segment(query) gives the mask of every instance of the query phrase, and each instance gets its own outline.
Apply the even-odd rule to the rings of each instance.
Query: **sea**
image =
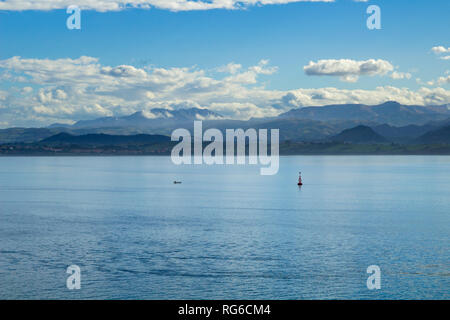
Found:
[[[450,299],[450,156],[281,156],[277,175],[262,176],[258,165],[174,165],[170,157],[124,156],[79,157],[0,157],[0,299],[313,299]],[[370,266],[378,266],[379,289],[368,286]],[[79,289],[71,287],[73,276],[70,266],[79,267]],[[299,188],[297,183],[300,170],[305,184]]]

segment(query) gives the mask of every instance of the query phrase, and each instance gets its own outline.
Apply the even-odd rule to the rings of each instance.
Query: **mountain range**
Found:
[[[371,106],[359,104],[332,105],[321,107],[307,107],[294,109],[280,115],[279,118],[304,119],[323,121],[368,121],[395,126],[404,126],[413,124],[418,125],[423,125],[430,121],[445,120],[450,117],[450,112],[449,105],[433,106],[422,106],[402,105],[393,101],[389,101],[379,105]]]
[[[160,108],[150,109],[150,112],[139,111],[127,116],[117,117],[104,117],[91,120],[81,120],[72,125],[68,125],[54,124],[49,127],[53,128],[58,127],[83,128],[103,128],[107,127],[111,128],[130,127],[141,128],[152,127],[150,126],[157,127],[161,123],[168,125],[185,121],[204,120],[215,120],[224,119],[224,117],[217,113],[206,109],[193,108],[187,109],[172,110]]]
[[[333,105],[318,107],[305,107],[293,109],[276,117],[260,118],[253,118],[246,121],[240,120],[231,120],[215,112],[205,109],[196,108],[175,110],[163,109],[153,109],[148,112],[142,111],[125,116],[117,117],[104,117],[95,119],[79,121],[71,125],[55,124],[45,128],[12,128],[0,130],[0,143],[27,143],[39,141],[61,133],[65,133],[76,136],[91,134],[102,134],[114,136],[135,135],[145,134],[170,136],[171,132],[178,128],[185,128],[192,131],[194,120],[203,120],[203,129],[216,128],[223,131],[228,128],[280,129],[280,141],[309,142],[329,141],[333,139],[337,141],[353,141],[380,142],[385,141],[399,143],[444,143],[449,140],[447,130],[440,130],[450,125],[450,106],[446,105],[438,106],[409,106],[390,101],[379,105],[372,106],[357,104]],[[364,127],[370,128],[373,133],[369,133]],[[349,132],[344,130],[358,128]]]

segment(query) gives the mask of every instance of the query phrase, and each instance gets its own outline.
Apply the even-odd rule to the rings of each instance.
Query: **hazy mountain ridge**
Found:
[[[80,128],[90,128],[113,127],[143,127],[155,125],[162,122],[168,125],[170,125],[175,122],[201,120],[212,120],[223,119],[223,116],[215,112],[205,109],[194,108],[186,109],[173,110],[158,108],[149,110],[151,112],[139,111],[127,116],[117,117],[106,117],[90,120],[81,120],[70,126],[70,125],[65,127]]]
[[[280,115],[279,118],[304,119],[315,120],[320,121],[345,120],[372,121],[381,124],[388,124],[393,126],[422,125],[431,121],[444,120],[450,117],[449,105],[435,106],[406,106],[393,101],[389,101],[379,105],[371,106],[359,104],[333,105],[318,107],[306,107],[294,109]]]
[[[74,135],[97,134],[120,135],[155,134],[170,136],[173,130],[180,128],[186,128],[192,132],[194,120],[203,120],[203,130],[210,128],[217,128],[223,132],[227,129],[247,128],[264,129],[280,129],[280,141],[313,142],[324,141],[340,134],[343,130],[352,128],[362,125],[372,128],[374,132],[392,142],[399,143],[413,143],[424,134],[450,124],[450,113],[448,105],[427,107],[415,106],[404,106],[394,102],[387,102],[378,106],[355,105],[333,105],[321,107],[308,107],[293,109],[276,117],[264,118],[253,118],[249,120],[233,120],[225,118],[219,114],[209,110],[196,108],[175,110],[161,109],[152,109],[150,114],[142,111],[121,117],[106,117],[89,120],[81,120],[72,125],[55,124],[46,128],[12,128],[0,130],[0,143],[31,142],[36,142],[62,132]],[[400,123],[408,123],[405,125],[397,125]]]

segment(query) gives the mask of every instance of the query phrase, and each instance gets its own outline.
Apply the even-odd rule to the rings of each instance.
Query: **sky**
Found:
[[[450,0],[381,0],[377,1],[331,0],[215,0],[203,1],[173,0],[0,0],[0,128],[19,126],[44,126],[54,123],[72,123],[77,120],[126,115],[143,109],[150,117],[152,108],[207,108],[233,119],[273,116],[294,108],[350,103],[376,104],[391,100],[414,105],[435,105],[450,104]],[[81,29],[68,29],[66,21],[71,15],[65,11],[70,4],[81,7]],[[381,30],[367,28],[367,7],[377,5],[380,9]]]

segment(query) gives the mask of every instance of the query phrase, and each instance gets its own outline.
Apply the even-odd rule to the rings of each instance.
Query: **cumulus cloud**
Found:
[[[7,98],[8,94],[8,93],[9,92],[5,91],[0,90],[0,101],[3,100],[5,100]]]
[[[450,52],[450,47],[447,48],[443,46],[436,46],[432,48],[431,51],[435,53],[435,54],[440,56],[439,58],[442,60],[450,60],[450,55],[442,55],[445,54],[449,54]]]
[[[450,53],[450,47],[448,48],[447,48],[443,46],[436,46],[431,49],[435,54],[437,54]]]
[[[20,87],[19,94],[5,93],[0,96],[7,101],[1,105],[8,105],[12,113],[24,119],[42,119],[47,117],[46,122],[66,120],[75,120],[116,114],[123,115],[142,110],[148,111],[154,108],[163,108],[172,109],[194,107],[208,107],[214,103],[218,106],[228,106],[230,117],[250,116],[250,110],[246,113],[242,111],[244,107],[248,110],[248,101],[259,101],[267,103],[274,93],[265,90],[258,82],[259,77],[273,74],[278,69],[270,65],[268,60],[262,60],[256,65],[244,69],[241,65],[229,64],[229,75],[219,80],[207,74],[207,71],[196,68],[137,68],[129,65],[111,66],[102,66],[96,58],[83,56],[77,59],[29,59],[14,57],[0,61],[0,72],[9,76],[2,80]],[[34,93],[30,85],[37,88]],[[262,111],[253,113],[262,115]]]
[[[233,72],[231,76],[225,79],[226,81],[231,82],[246,84],[256,84],[258,75],[270,75],[278,71],[278,67],[268,67],[269,60],[261,60],[258,65],[250,67],[247,71],[239,73]]]
[[[132,66],[124,65],[112,68],[110,67],[105,67],[101,68],[100,72],[103,74],[109,75],[115,77],[142,77],[146,75],[145,71],[140,69],[138,69]]]
[[[144,9],[155,8],[176,11],[210,10],[213,9],[238,9],[244,7],[259,5],[265,5],[282,4],[298,2],[334,2],[334,0],[194,0],[103,0],[78,0],[74,2],[82,9],[94,10],[102,12],[109,11],[117,11],[129,8],[139,8]],[[0,2],[0,10],[22,11],[25,10],[45,10],[64,9],[74,4],[73,0],[4,0]]]
[[[450,84],[450,76],[442,76],[444,77],[439,77],[437,80],[437,84],[440,85],[446,84]]]
[[[348,59],[324,59],[316,62],[310,61],[308,65],[303,68],[306,74],[312,76],[338,76],[342,81],[351,82],[356,82],[360,76],[366,75],[371,76],[380,75],[384,75],[394,70],[393,65],[388,61],[380,59],[371,59],[363,61],[359,61]]]
[[[242,67],[242,65],[234,63],[229,63],[228,65],[222,66],[218,68],[217,69],[218,72],[228,73],[233,74],[237,73]]]
[[[450,91],[439,87],[433,88],[422,88],[415,91],[405,88],[386,86],[370,90],[344,90],[331,87],[314,89],[278,90],[267,89],[264,85],[269,77],[278,70],[266,60],[262,60],[253,66],[246,67],[230,63],[224,70],[228,74],[215,77],[218,68],[209,71],[194,67],[188,68],[163,68],[153,67],[139,68],[127,65],[112,66],[102,65],[96,57],[82,57],[75,59],[33,59],[14,57],[0,61],[0,74],[4,78],[1,80],[13,89],[6,91],[0,91],[0,110],[2,121],[14,125],[34,126],[47,125],[56,122],[70,123],[76,120],[116,115],[115,116],[127,115],[137,111],[143,111],[150,115],[157,117],[151,110],[157,108],[169,109],[196,108],[207,108],[233,119],[247,119],[251,117],[275,116],[290,109],[305,106],[321,106],[329,104],[354,103],[373,104],[394,100],[404,104],[426,105],[450,103]],[[379,73],[378,68],[368,67],[358,69],[368,74]],[[443,79],[436,83],[446,84]]]
[[[411,73],[399,72],[395,71],[391,73],[390,77],[395,80],[410,79],[411,79],[412,76]]]
[[[431,86],[440,86],[446,84],[450,84],[450,75],[446,75],[448,76],[442,76],[435,80],[429,81],[426,83]]]
[[[352,90],[332,88],[334,87],[311,89],[301,89],[293,90],[286,94],[283,98],[289,97],[281,100],[288,101],[290,107],[315,106],[322,106],[332,104],[340,104],[344,103],[373,105],[382,103],[388,101],[396,101],[402,104],[409,105],[433,105],[448,104],[450,101],[450,91],[442,88],[427,88],[423,87],[416,91],[406,88],[399,88],[391,86],[378,87],[373,90],[368,90],[356,89]]]
[[[31,87],[26,86],[26,87],[21,88],[20,92],[24,95],[28,94],[32,92],[33,92],[33,88]]]

